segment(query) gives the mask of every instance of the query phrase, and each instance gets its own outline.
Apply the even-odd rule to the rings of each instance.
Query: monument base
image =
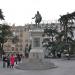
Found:
[[[29,55],[29,59],[43,59],[44,57],[44,53],[42,48],[38,48],[36,49],[35,47],[33,50],[32,48]]]
[[[49,59],[44,59],[43,61],[39,61],[36,60],[32,61],[28,60],[30,59],[24,59],[23,58],[22,63],[20,63],[16,66],[15,67],[16,69],[25,70],[46,70],[54,68],[58,67],[53,63],[49,61],[51,60]],[[36,61],[38,61],[37,62],[33,62]]]
[[[29,62],[38,63],[43,61],[44,57],[44,53],[42,48],[36,48],[38,49],[35,48],[33,49],[31,49],[29,56]]]
[[[44,54],[43,49],[39,48],[41,49],[33,49],[30,51],[29,58],[27,59],[23,59],[21,64],[20,62],[16,67],[17,69],[26,70],[45,70],[55,68],[57,67],[53,64],[55,63],[50,62],[50,59],[44,59],[44,55],[43,52]]]

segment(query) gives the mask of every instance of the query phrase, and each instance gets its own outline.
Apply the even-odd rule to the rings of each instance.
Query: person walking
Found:
[[[7,68],[11,67],[10,66],[10,56],[8,54],[7,59]]]
[[[20,54],[18,54],[18,58],[17,56],[19,63],[21,62],[21,58]]]
[[[10,60],[11,68],[15,67],[14,66],[15,58],[13,54],[10,56]]]
[[[29,55],[29,51],[28,44],[26,44],[25,49],[25,56],[27,59]]]
[[[6,66],[6,56],[5,53],[2,57],[3,64],[3,68],[7,67]]]
[[[15,59],[16,65],[18,61],[18,54],[16,54]]]

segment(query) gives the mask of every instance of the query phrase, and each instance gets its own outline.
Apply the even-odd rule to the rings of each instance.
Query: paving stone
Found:
[[[2,62],[0,62],[0,75],[75,75],[75,60],[70,60],[56,59],[49,59],[45,61],[49,61],[52,62],[58,67],[56,68],[45,70],[22,70],[16,69],[14,68],[15,69],[11,69],[9,68],[10,69],[4,68],[2,68]]]

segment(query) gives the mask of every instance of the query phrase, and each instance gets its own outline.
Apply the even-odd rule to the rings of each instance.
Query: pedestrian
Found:
[[[58,58],[61,58],[61,54],[62,53],[58,52],[57,53]]]
[[[31,49],[31,43],[29,46],[29,53]]]
[[[25,57],[28,58],[29,54],[28,44],[26,44],[25,49]]]
[[[3,68],[7,67],[6,66],[6,56],[5,53],[2,57],[3,64]]]
[[[7,68],[11,67],[10,66],[10,56],[8,54],[7,59]]]
[[[10,56],[10,60],[11,68],[15,67],[14,66],[15,58],[13,54]]]
[[[16,54],[15,59],[16,64],[17,64],[18,58],[18,54]]]
[[[19,55],[18,53],[18,57],[17,57],[20,64],[21,58],[20,53]]]

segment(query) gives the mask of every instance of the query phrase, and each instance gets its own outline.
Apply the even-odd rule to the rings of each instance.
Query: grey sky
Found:
[[[67,12],[71,13],[71,12],[75,11],[75,1],[73,0],[0,0],[0,8],[2,9],[3,13],[5,16],[5,20],[9,23],[13,24],[14,23],[17,25],[24,25],[26,23],[32,23],[30,22],[34,23],[34,20],[30,19],[36,14],[37,10],[39,11],[43,18],[43,20],[46,20],[51,21],[49,20],[53,21],[51,20],[57,20],[60,16],[58,15],[62,15],[67,13]]]

